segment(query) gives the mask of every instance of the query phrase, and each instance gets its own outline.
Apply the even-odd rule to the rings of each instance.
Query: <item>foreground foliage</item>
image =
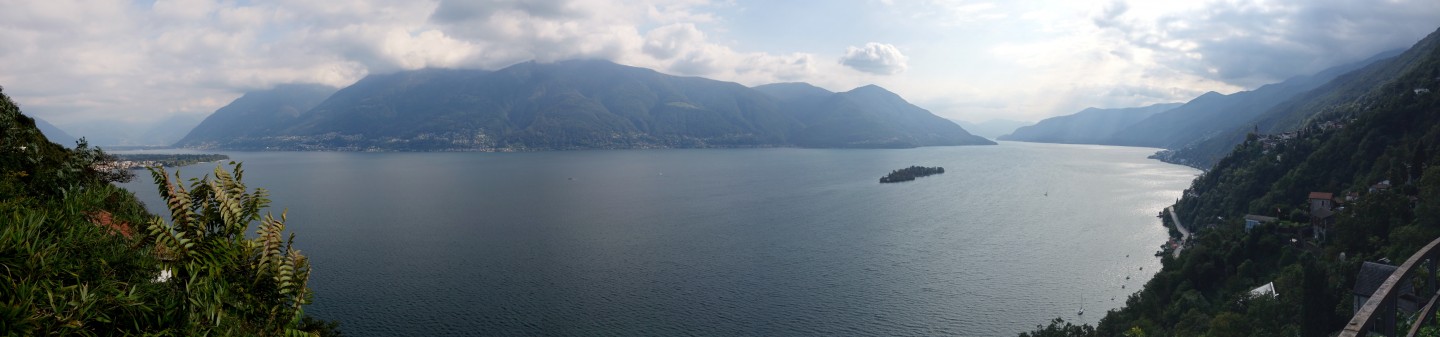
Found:
[[[284,217],[259,216],[268,203],[263,190],[250,191],[240,182],[243,172],[237,163],[230,172],[217,168],[213,177],[191,180],[188,189],[161,170],[153,173],[175,221],[168,222],[148,213],[133,194],[110,183],[130,178],[124,171],[104,169],[112,158],[82,142],[72,151],[47,141],[14,103],[0,91],[0,335],[138,335],[183,336],[218,335],[339,335],[334,323],[307,319],[300,308],[309,301],[308,277],[309,267],[305,257],[291,248],[293,237],[283,239]],[[255,239],[245,238],[251,224],[259,222]]]

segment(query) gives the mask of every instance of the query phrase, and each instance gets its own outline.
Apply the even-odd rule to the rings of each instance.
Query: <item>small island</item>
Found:
[[[148,167],[175,167],[188,165],[205,162],[212,162],[228,160],[228,156],[220,154],[114,154],[115,160],[114,164],[117,168],[124,169],[140,169]]]
[[[945,172],[943,167],[932,167],[913,166],[893,171],[879,180],[880,183],[892,183],[916,180],[916,178],[921,177],[938,174],[942,174]]]

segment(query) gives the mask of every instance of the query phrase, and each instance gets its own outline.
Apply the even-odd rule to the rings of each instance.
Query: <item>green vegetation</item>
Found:
[[[943,167],[931,167],[911,166],[906,168],[895,170],[883,177],[879,179],[879,183],[892,183],[908,181],[912,181],[919,177],[921,177],[938,174],[942,174],[945,172]]]
[[[335,324],[303,316],[302,306],[309,301],[308,277],[309,267],[305,257],[291,248],[292,237],[282,240],[285,219],[259,215],[268,204],[264,190],[249,191],[241,182],[243,172],[237,163],[229,173],[217,167],[212,178],[192,179],[187,189],[162,170],[152,171],[175,221],[168,222],[146,212],[134,195],[110,183],[131,178],[124,170],[113,170],[112,158],[82,142],[72,151],[48,141],[10,99],[0,92],[0,271],[0,335],[133,335],[186,336],[213,335],[339,335]],[[254,240],[245,236],[252,223],[259,222]]]
[[[1025,336],[1113,336],[1141,334],[1151,336],[1239,336],[1278,335],[1325,336],[1339,330],[1350,318],[1356,273],[1364,261],[1404,261],[1420,247],[1440,235],[1440,155],[1440,96],[1416,88],[1440,88],[1440,48],[1423,42],[1407,53],[1421,56],[1408,61],[1405,72],[1388,82],[1368,87],[1349,87],[1365,92],[1336,94],[1360,100],[1337,103],[1323,119],[1315,119],[1295,133],[1268,135],[1250,134],[1211,170],[1198,177],[1175,206],[1183,224],[1199,231],[1179,258],[1162,256],[1163,269],[1138,293],[1131,296],[1123,308],[1109,312],[1091,332],[1055,325],[1039,327]],[[1310,192],[1330,192],[1342,198],[1327,232],[1316,239],[1307,200]],[[1247,214],[1275,216],[1280,220],[1245,231],[1242,217]],[[1277,295],[1253,295],[1250,290],[1273,281]]]

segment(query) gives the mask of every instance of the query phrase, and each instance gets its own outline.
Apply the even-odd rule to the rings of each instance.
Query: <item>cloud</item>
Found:
[[[903,13],[914,20],[931,20],[943,26],[950,27],[975,23],[986,23],[1009,18],[1010,14],[998,10],[998,5],[993,2],[966,0],[927,0],[913,1],[900,2],[888,1],[882,1],[881,4]]]
[[[657,28],[646,33],[646,41],[643,48],[644,52],[656,58],[667,59],[674,57],[682,51],[692,45],[703,42],[706,37],[693,23],[678,23]]]
[[[1378,2],[1362,2],[1339,0],[1289,0],[1263,1],[1246,0],[1242,1],[1209,2],[1195,8],[1154,17],[1128,16],[1129,3],[1114,1],[1091,19],[1095,25],[1104,29],[1115,38],[1131,46],[1152,51],[1163,65],[1201,76],[1247,87],[1279,81],[1293,76],[1313,73],[1339,64],[1361,60],[1383,51],[1405,48],[1436,28],[1436,13],[1440,13],[1440,3],[1432,0],[1401,0]]]
[[[898,48],[889,44],[870,42],[861,47],[848,47],[844,56],[840,58],[840,63],[853,69],[868,73],[884,75],[892,75],[904,72],[907,68],[907,57],[900,52]]]
[[[0,46],[0,85],[30,112],[63,126],[110,121],[136,122],[159,121],[176,114],[207,114],[247,91],[287,83],[316,83],[346,86],[369,74],[433,67],[494,69],[529,60],[544,62],[581,58],[603,59],[683,75],[704,76],[750,84],[807,79],[819,74],[812,54],[741,51],[712,39],[703,25],[717,21],[710,10],[732,4],[695,0],[470,0],[264,0],[242,1],[194,0],[158,0],[151,3],[122,0],[74,0],[28,1],[0,0]]]

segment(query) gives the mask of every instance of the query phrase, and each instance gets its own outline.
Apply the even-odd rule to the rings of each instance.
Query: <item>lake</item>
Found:
[[[1199,171],[1144,158],[1156,149],[1004,142],[997,146],[935,147],[899,150],[808,149],[723,149],[462,153],[222,152],[244,163],[246,184],[271,190],[273,212],[289,209],[288,229],[297,233],[296,246],[312,259],[314,300],[306,313],[342,322],[342,330],[352,336],[573,335],[932,335],[1011,336],[1057,317],[1092,324],[1140,288],[1161,265],[1154,254],[1168,237],[1156,214],[1179,197]],[[878,184],[881,175],[912,165],[945,167],[946,173],[903,183]],[[129,187],[157,214],[165,213],[147,173],[141,173]],[[186,177],[210,172],[214,163],[181,168]]]

